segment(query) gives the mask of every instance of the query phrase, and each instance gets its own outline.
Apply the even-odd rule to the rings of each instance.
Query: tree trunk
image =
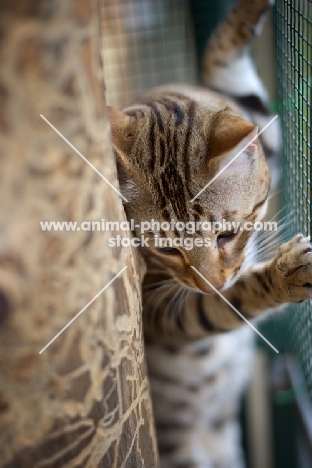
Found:
[[[135,251],[125,248],[109,248],[108,239],[119,232],[89,231],[87,222],[76,231],[42,231],[39,221],[71,221],[79,224],[85,221],[125,221],[121,197],[50,127],[41,114],[63,134],[114,186],[118,188],[105,108],[101,65],[99,61],[99,20],[96,0],[17,0],[10,2],[0,0],[1,13],[0,38],[0,214],[0,463],[2,467],[36,468],[81,467],[88,468],[157,467],[157,455],[151,405],[142,342],[140,275],[140,259]],[[43,351],[39,353],[104,287],[125,265],[126,270],[104,291]]]

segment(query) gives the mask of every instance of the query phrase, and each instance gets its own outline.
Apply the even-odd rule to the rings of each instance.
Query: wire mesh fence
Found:
[[[193,30],[187,0],[102,0],[102,25],[101,30],[102,34],[103,58],[108,104],[121,108],[131,103],[134,98],[155,86],[171,83],[184,83],[195,84],[197,80],[197,69]]]
[[[280,111],[283,147],[283,175],[282,180],[283,204],[292,215],[293,220],[290,235],[300,232],[306,235],[311,234],[311,124],[312,44],[312,3],[307,0],[279,0],[276,7],[278,78]],[[312,400],[312,301],[306,301],[299,306],[290,307],[287,321],[291,346],[298,358],[304,374],[307,388]]]

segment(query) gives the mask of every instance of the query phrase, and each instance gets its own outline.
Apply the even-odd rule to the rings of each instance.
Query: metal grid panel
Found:
[[[102,23],[101,27],[103,58],[108,104],[118,107],[123,107],[131,103],[134,98],[155,86],[171,83],[188,83],[193,84],[197,82],[197,69],[195,48],[188,4],[187,0],[102,0],[102,9],[101,13]]]
[[[277,5],[276,19],[277,27],[278,77],[280,109],[283,147],[283,176],[282,181],[283,203],[292,214],[293,220],[290,230],[290,236],[300,232],[307,235],[311,233],[311,106],[312,28],[312,3],[308,0],[278,0]],[[302,304],[290,307],[287,319],[292,348],[299,359],[305,378],[307,388],[312,400],[312,301],[306,301]]]

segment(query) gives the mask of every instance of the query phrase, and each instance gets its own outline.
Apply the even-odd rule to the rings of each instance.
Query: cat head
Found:
[[[128,219],[134,219],[136,224],[153,220],[162,226],[171,227],[165,230],[153,227],[143,235],[149,239],[143,250],[144,255],[155,259],[169,269],[170,273],[187,286],[207,293],[212,291],[207,283],[199,277],[191,267],[195,267],[217,289],[227,288],[242,270],[246,254],[246,247],[253,232],[244,228],[246,222],[253,223],[262,219],[266,211],[269,182],[269,171],[258,139],[256,127],[228,108],[217,110],[203,103],[184,96],[177,97],[170,95],[158,96],[121,112],[109,107],[113,146],[116,154],[118,175],[122,193],[130,201],[124,205]],[[185,223],[193,222],[197,232],[177,230],[176,222]],[[213,223],[222,222],[220,229],[207,230],[207,222]],[[235,228],[223,229],[224,221],[243,227],[234,232]],[[170,238],[166,245],[159,238]],[[210,182],[209,186],[197,195]]]

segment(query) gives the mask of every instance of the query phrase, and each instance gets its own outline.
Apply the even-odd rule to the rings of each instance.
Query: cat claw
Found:
[[[296,302],[311,298],[312,290],[312,262],[311,255],[306,255],[312,253],[312,246],[310,242],[310,236],[303,236],[303,234],[298,234],[288,242],[280,246],[274,261],[276,278],[280,278],[277,283],[285,295],[285,302]]]

